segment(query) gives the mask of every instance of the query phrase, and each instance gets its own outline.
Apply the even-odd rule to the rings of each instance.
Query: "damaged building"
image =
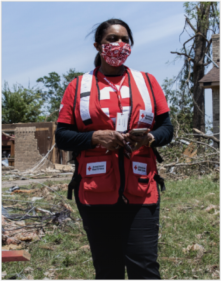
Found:
[[[7,158],[8,160],[9,166],[13,166],[20,171],[24,171],[33,167],[50,151],[52,147],[55,143],[55,138],[56,122],[40,122],[38,123],[22,123],[6,124],[2,124],[2,158]],[[66,165],[70,163],[72,156],[71,152],[67,152],[59,149],[55,146],[49,154],[47,158],[41,167],[42,168],[54,167],[54,164],[62,164]]]
[[[212,89],[212,97],[213,119],[213,133],[219,140],[220,138],[220,73],[219,69],[220,65],[220,36],[219,34],[216,34],[212,35],[212,46],[213,60],[216,65],[213,64],[213,66],[211,70],[199,81],[200,85],[205,89]],[[214,147],[218,147],[218,143],[214,143]]]

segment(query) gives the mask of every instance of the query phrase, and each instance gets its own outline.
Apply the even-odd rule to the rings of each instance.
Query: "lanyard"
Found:
[[[103,80],[105,80],[109,85],[117,94],[119,105],[119,106],[122,114],[123,110],[121,102],[121,96],[120,91],[122,87],[124,81],[126,77],[126,75],[124,75],[120,83],[119,90],[117,88],[114,84],[110,81],[101,73],[100,74]]]

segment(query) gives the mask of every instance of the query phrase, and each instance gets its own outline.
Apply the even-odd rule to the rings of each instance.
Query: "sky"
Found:
[[[100,23],[111,18],[118,18],[126,22],[131,28],[135,42],[130,56],[125,63],[128,67],[153,74],[161,85],[166,78],[171,78],[179,73],[183,63],[182,59],[174,61],[175,56],[169,52],[181,50],[182,44],[190,37],[185,31],[179,40],[179,36],[183,29],[185,20],[183,2],[137,2],[2,2],[2,87],[5,80],[11,88],[13,84],[18,83],[25,87],[32,86],[37,86],[36,80],[54,71],[61,75],[65,73],[71,68],[77,71],[87,72],[94,68],[93,61],[97,52],[93,45],[94,40],[93,34],[87,35]],[[212,100],[211,89],[205,91],[206,119],[212,121]],[[205,71],[207,72],[211,69],[212,65]]]

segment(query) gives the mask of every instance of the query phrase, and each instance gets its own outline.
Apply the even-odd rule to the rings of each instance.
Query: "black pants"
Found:
[[[159,265],[157,261],[157,247],[158,239],[159,217],[159,204],[152,206],[127,205],[121,199],[116,205],[108,206],[86,206],[79,203],[76,190],[75,194],[76,200],[83,222],[84,228],[86,231],[91,249],[93,261],[96,273],[96,279],[125,279],[125,267],[126,267],[129,279],[160,279],[159,270]]]

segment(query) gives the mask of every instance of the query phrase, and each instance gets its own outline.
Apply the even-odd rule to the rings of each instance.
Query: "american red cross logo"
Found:
[[[143,119],[145,116],[143,112],[141,116]]]
[[[137,167],[137,166],[135,166],[134,168],[136,171]]]
[[[88,168],[89,172],[91,169],[90,165]]]
[[[119,102],[117,94],[109,85],[100,90],[100,98],[101,96],[100,103],[101,107],[103,111],[107,116],[111,118],[116,118],[117,112],[120,112],[119,107]],[[121,89],[121,101],[124,113],[129,113],[130,109],[130,101],[129,88],[125,83]],[[119,85],[115,85],[116,86],[119,90]],[[114,123],[116,122],[115,119],[114,119]]]

